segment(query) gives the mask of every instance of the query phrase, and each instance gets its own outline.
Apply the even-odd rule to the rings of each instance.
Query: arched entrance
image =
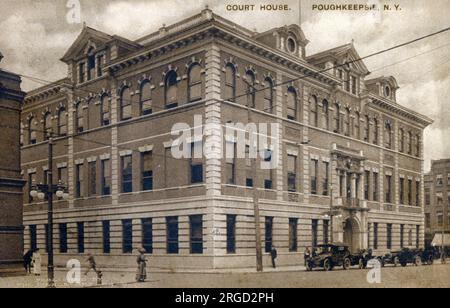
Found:
[[[360,236],[361,234],[359,225],[357,221],[353,218],[350,218],[346,220],[344,230],[344,243],[349,246],[349,250],[353,253],[354,253],[361,249],[360,242]]]

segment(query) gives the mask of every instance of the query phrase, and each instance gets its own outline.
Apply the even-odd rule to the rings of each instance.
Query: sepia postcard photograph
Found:
[[[0,288],[64,288],[167,289],[167,304],[194,304],[198,307],[225,304],[280,304],[282,289],[317,288],[450,288],[450,110],[450,1],[444,0],[87,0],[1,0],[0,5]]]

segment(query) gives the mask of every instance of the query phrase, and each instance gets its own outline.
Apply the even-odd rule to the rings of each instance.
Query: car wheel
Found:
[[[422,263],[421,257],[420,256],[416,256],[414,263],[415,266],[420,266]]]
[[[405,262],[401,262],[401,266],[404,267],[408,266],[407,265],[407,263]]]
[[[400,265],[400,261],[398,257],[395,257],[394,260],[394,266],[397,267]]]
[[[327,271],[332,271],[333,267],[331,261],[332,260],[326,259],[324,262],[324,270]]]
[[[428,265],[433,265],[434,261],[432,256],[430,256],[427,262]]]
[[[344,270],[349,270],[351,267],[351,260],[348,258],[347,257],[344,261],[343,266]]]

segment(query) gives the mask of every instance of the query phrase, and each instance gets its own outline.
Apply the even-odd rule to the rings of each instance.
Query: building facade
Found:
[[[55,179],[69,184],[69,199],[56,201],[55,245],[58,259],[62,261],[87,252],[97,254],[99,263],[134,266],[134,250],[142,246],[152,257],[152,266],[164,268],[219,268],[252,267],[255,263],[255,233],[253,185],[257,186],[261,220],[262,247],[266,253],[275,245],[282,265],[301,264],[304,248],[334,240],[348,243],[352,250],[373,247],[378,254],[404,246],[424,246],[423,182],[423,131],[432,121],[396,103],[397,83],[393,77],[368,79],[368,70],[351,44],[310,56],[304,51],[308,41],[298,24],[256,33],[229,21],[206,9],[199,14],[135,41],[111,35],[86,27],[62,59],[68,66],[68,78],[29,92],[23,112],[23,128],[22,169],[29,183],[43,181],[47,168],[46,140],[50,131],[58,136],[55,141]],[[234,153],[239,152],[238,128],[224,134],[224,127],[234,123],[269,123],[278,128],[265,132],[272,137],[258,145],[268,148],[255,160],[258,168],[254,177],[251,158],[234,155],[223,157],[220,152]],[[26,245],[46,246],[46,204],[31,199],[27,190],[25,197]],[[210,155],[176,158],[170,149],[181,147],[171,132],[174,125],[181,123],[184,131],[194,132],[182,149],[190,155],[202,143]],[[267,169],[259,167],[261,162],[272,162],[277,168]],[[249,136],[244,154],[254,148]],[[207,128],[204,134],[195,132],[199,128]],[[263,258],[268,265],[270,259],[267,253]]]
[[[425,216],[426,238],[426,243],[429,245],[433,244],[437,246],[442,246],[442,236],[444,233],[444,245],[450,246],[450,214],[449,210],[450,202],[450,159],[440,160],[432,161],[431,170],[428,174],[425,175]]]
[[[22,103],[25,95],[21,90],[20,86],[21,80],[18,75],[0,69],[0,149],[2,153],[0,156],[0,275],[13,274],[24,271],[22,258],[23,246],[23,212],[22,208],[23,202],[22,198],[23,194],[22,190],[24,185],[21,174],[20,155],[20,120]],[[0,63],[3,57],[0,52]]]

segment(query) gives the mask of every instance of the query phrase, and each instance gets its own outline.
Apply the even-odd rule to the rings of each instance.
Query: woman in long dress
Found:
[[[145,254],[146,251],[142,248],[140,249],[139,250],[139,255],[137,258],[138,269],[137,270],[136,280],[139,282],[145,282],[146,278],[147,278],[146,267],[147,260]]]
[[[41,259],[41,255],[38,248],[33,253],[32,261],[33,265],[33,274],[37,276],[40,276],[41,274],[41,264],[42,260]]]

